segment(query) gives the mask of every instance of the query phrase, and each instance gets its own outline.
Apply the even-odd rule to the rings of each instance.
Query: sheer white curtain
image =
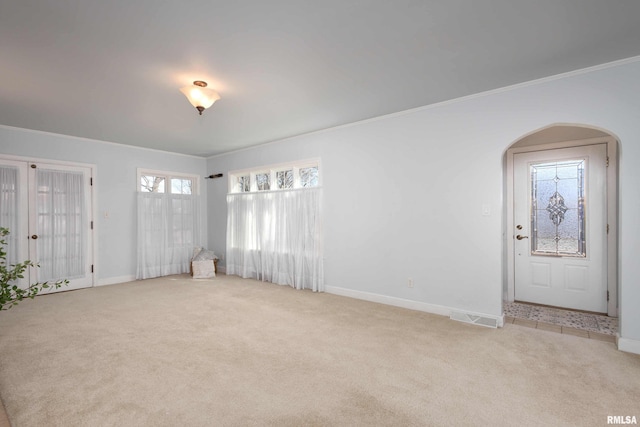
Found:
[[[3,239],[8,243],[5,249],[7,252],[7,264],[14,264],[20,261],[18,258],[18,239],[20,231],[19,226],[19,208],[18,201],[20,192],[19,183],[19,172],[17,167],[9,166],[0,166],[0,226],[9,229],[10,234]]]
[[[142,279],[189,272],[190,262],[194,247],[201,246],[201,241],[199,197],[195,195],[138,192],[138,249],[137,278]]]
[[[245,278],[252,278],[291,286],[298,289],[324,290],[323,261],[321,218],[321,188],[304,189],[264,192],[231,194],[227,196],[228,209],[227,232],[227,251],[226,270],[227,274],[235,274]]]
[[[37,168],[36,173],[36,180],[37,198],[36,205],[37,215],[36,224],[38,239],[36,244],[39,264],[38,277],[39,281],[51,281],[63,278],[72,279],[85,276],[87,235],[87,209],[85,197],[85,175],[81,172],[43,169]]]

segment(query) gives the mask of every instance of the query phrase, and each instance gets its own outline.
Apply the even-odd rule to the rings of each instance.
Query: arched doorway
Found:
[[[520,301],[565,308],[605,313],[613,317],[618,317],[617,254],[617,140],[613,134],[605,130],[582,124],[554,124],[532,132],[515,141],[505,153],[505,231],[506,277],[504,289],[504,299],[509,302]]]

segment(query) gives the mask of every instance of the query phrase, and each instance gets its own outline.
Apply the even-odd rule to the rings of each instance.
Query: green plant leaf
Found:
[[[7,253],[4,247],[8,244],[4,239],[0,239],[0,310],[7,310],[16,305],[25,298],[33,298],[44,289],[47,289],[51,287],[58,288],[69,283],[66,279],[57,281],[56,283],[51,285],[46,282],[33,284],[26,290],[20,288],[14,282],[19,279],[24,279],[24,273],[28,267],[40,267],[29,260],[20,263],[12,264],[8,267],[6,260]],[[0,226],[0,238],[9,234],[9,230]]]

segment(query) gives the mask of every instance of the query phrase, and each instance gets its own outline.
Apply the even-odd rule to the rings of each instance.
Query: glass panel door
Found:
[[[60,288],[61,291],[93,286],[93,276],[91,251],[92,241],[90,214],[91,187],[90,186],[91,172],[90,168],[47,164],[31,163],[29,177],[30,185],[30,227],[30,259],[40,265],[31,272],[31,282],[55,281],[65,279],[69,280],[69,285]]]
[[[35,207],[37,211],[36,228],[36,241],[39,267],[39,277],[41,281],[55,281],[61,279],[75,279],[86,275],[86,228],[87,219],[86,204],[84,200],[85,181],[83,172],[52,170],[36,168],[36,203]]]
[[[513,222],[514,256],[514,293],[515,300],[602,313],[607,312],[607,221],[606,144],[591,145],[514,154],[513,161],[514,218]]]

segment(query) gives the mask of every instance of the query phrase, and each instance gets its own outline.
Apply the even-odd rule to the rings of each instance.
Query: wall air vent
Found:
[[[497,328],[499,326],[497,318],[488,317],[461,312],[451,311],[450,315],[450,319],[467,323],[480,325],[493,328]]]

